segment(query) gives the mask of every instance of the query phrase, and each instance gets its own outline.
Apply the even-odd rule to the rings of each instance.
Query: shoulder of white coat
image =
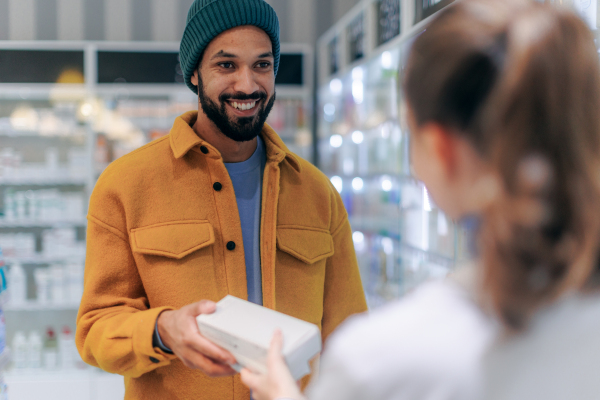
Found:
[[[403,371],[422,371],[423,375],[437,376],[448,368],[455,368],[457,346],[463,346],[462,350],[469,352],[464,346],[471,340],[475,348],[488,334],[484,317],[477,307],[472,304],[467,293],[453,283],[445,281],[436,281],[423,285],[400,299],[367,314],[356,316],[349,319],[335,332],[326,344],[323,359],[324,367],[328,359],[340,361],[347,366],[347,374],[361,380],[365,380],[386,374],[393,370],[401,380]]]

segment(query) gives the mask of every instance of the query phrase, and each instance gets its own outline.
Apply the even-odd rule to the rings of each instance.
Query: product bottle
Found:
[[[14,362],[15,368],[20,369],[27,368],[28,364],[28,343],[26,338],[23,332],[20,331],[16,332],[12,342],[13,349],[14,355]]]
[[[47,330],[43,350],[43,355],[44,367],[47,369],[53,370],[57,369],[58,365],[58,344],[56,336],[54,331],[50,326]]]
[[[11,304],[23,304],[26,300],[26,277],[25,272],[23,268],[20,264],[14,264],[9,268],[8,287],[9,295]]]
[[[29,347],[29,368],[41,368],[42,364],[42,338],[39,332],[35,331],[31,331],[29,337],[28,343]]]
[[[52,303],[56,304],[62,304],[66,301],[65,290],[65,279],[64,267],[61,265],[52,265],[49,270],[51,287],[50,287]]]
[[[36,285],[37,298],[38,304],[45,304],[49,303],[50,299],[50,279],[47,267],[42,268],[37,268],[34,272],[34,277]]]
[[[58,348],[59,348],[61,368],[66,369],[71,369],[75,367],[75,357],[76,350],[74,338],[71,330],[68,326],[64,326],[59,338]]]

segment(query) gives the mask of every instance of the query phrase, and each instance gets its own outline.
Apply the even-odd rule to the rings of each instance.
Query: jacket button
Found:
[[[231,241],[227,243],[226,248],[231,251],[233,251],[236,247],[236,246],[235,242]]]
[[[157,359],[153,357],[151,357],[149,358],[152,363],[158,363],[161,362]]]
[[[218,182],[215,182],[213,185],[214,190],[216,191],[220,191],[222,188],[222,184]]]
[[[203,154],[208,154],[209,151],[207,147],[203,146],[201,146],[200,149]]]

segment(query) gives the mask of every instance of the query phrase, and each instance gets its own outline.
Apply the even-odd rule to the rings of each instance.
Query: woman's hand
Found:
[[[255,373],[245,368],[242,370],[241,375],[242,382],[251,390],[253,399],[258,400],[274,400],[278,399],[305,400],[291,374],[282,355],[283,338],[281,331],[277,330],[274,334],[272,339],[267,358],[267,374],[263,374]]]

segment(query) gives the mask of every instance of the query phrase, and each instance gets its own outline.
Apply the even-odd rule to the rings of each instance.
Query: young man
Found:
[[[276,14],[264,0],[196,0],[191,7],[181,46],[180,59],[187,85],[199,96],[198,112],[189,112],[177,118],[169,135],[153,142],[112,163],[99,178],[89,205],[85,290],[78,316],[77,345],[82,357],[88,363],[125,376],[126,399],[190,399],[233,400],[250,399],[250,394],[229,365],[235,361],[232,355],[201,337],[194,319],[198,314],[214,312],[214,302],[231,294],[319,325],[324,340],[347,316],[366,310],[348,219],[340,197],[327,178],[313,166],[291,153],[265,121],[275,99],[275,78],[279,62],[279,28]]]

